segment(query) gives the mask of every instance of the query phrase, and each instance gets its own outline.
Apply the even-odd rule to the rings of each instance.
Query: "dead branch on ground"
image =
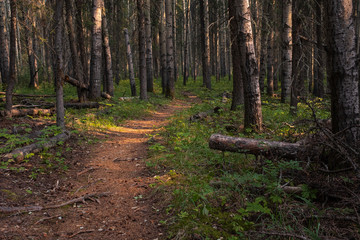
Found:
[[[0,213],[4,213],[23,212],[32,212],[44,210],[59,208],[69,205],[77,203],[85,203],[87,199],[88,200],[93,200],[93,198],[96,198],[108,196],[111,194],[108,192],[103,192],[105,193],[101,193],[87,194],[81,197],[76,198],[62,203],[61,204],[57,204],[45,206],[35,206],[15,207],[4,207],[0,206]]]

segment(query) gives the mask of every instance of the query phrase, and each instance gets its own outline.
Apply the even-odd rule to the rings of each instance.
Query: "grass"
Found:
[[[214,90],[210,91],[202,87],[201,81],[193,83],[190,79],[188,87],[177,85],[177,98],[184,98],[182,92],[191,92],[196,95],[202,100],[202,104],[196,104],[190,109],[175,115],[162,134],[162,141],[154,143],[151,147],[151,157],[146,164],[155,172],[161,174],[157,179],[156,188],[164,193],[164,199],[170,199],[164,209],[167,216],[162,222],[169,228],[168,239],[256,239],[266,236],[255,232],[261,229],[265,231],[271,231],[308,236],[313,239],[320,236],[322,228],[317,225],[321,223],[316,219],[304,225],[293,224],[294,221],[301,221],[304,217],[300,211],[316,211],[316,205],[311,202],[316,196],[316,190],[308,186],[305,181],[299,181],[298,176],[304,174],[303,163],[296,161],[285,161],[281,159],[270,161],[249,155],[215,151],[209,149],[208,140],[211,134],[218,133],[234,136],[295,142],[307,136],[311,131],[309,122],[302,119],[312,120],[312,112],[308,105],[315,106],[317,117],[323,119],[329,118],[329,102],[321,99],[313,99],[307,103],[300,103],[297,116],[289,114],[289,104],[281,104],[279,99],[264,97],[262,101],[265,131],[259,134],[243,128],[243,111],[242,106],[235,112],[230,111],[230,101],[223,101],[222,96],[223,92],[231,92],[231,83],[226,80],[222,80],[213,84]],[[189,117],[199,112],[206,111],[215,107],[221,107],[220,113],[195,122],[189,121]],[[302,186],[302,193],[296,194],[286,194],[278,185]],[[231,128],[226,126],[236,126]]]
[[[243,127],[243,106],[239,107],[237,111],[230,111],[231,100],[222,98],[223,92],[231,92],[232,84],[226,78],[218,82],[213,81],[213,90],[209,91],[202,86],[201,77],[195,82],[189,78],[188,86],[184,87],[179,79],[176,88],[176,98],[186,100],[185,92],[195,94],[202,102],[193,104],[191,108],[175,115],[160,135],[162,140],[155,140],[150,147],[150,158],[145,161],[147,165],[156,175],[156,184],[152,186],[163,194],[164,200],[163,212],[167,215],[160,223],[166,225],[168,230],[167,238],[176,239],[275,239],[305,237],[312,239],[319,239],[323,236],[336,236],[338,228],[331,229],[323,217],[330,213],[339,216],[350,215],[356,212],[351,208],[339,208],[335,204],[324,207],[325,203],[318,199],[318,189],[310,184],[312,169],[316,167],[316,160],[306,162],[277,159],[271,161],[250,155],[215,151],[208,148],[208,140],[211,134],[218,133],[232,136],[295,142],[315,132],[311,122],[313,113],[308,105],[312,106],[318,119],[327,119],[331,116],[329,100],[308,97],[307,102],[299,103],[297,116],[290,114],[289,105],[280,103],[280,99],[264,96],[262,109],[265,129],[262,133],[256,133]],[[159,106],[167,104],[169,100],[160,95],[160,80],[155,81],[155,94],[150,94],[149,102],[136,99],[121,102],[118,98],[130,96],[129,80],[123,80],[115,89],[115,96],[113,100],[101,102],[101,109],[66,110],[66,125],[76,131],[103,130],[115,130],[124,120],[145,117]],[[44,151],[39,154],[44,166],[32,169],[30,177],[34,179],[48,169],[67,169],[61,154]],[[1,129],[0,134],[8,151],[24,144],[27,140],[18,135],[12,135],[9,130]],[[38,90],[30,90],[25,86],[18,86],[15,92],[34,94],[53,94],[53,85],[43,83]],[[190,116],[203,111],[207,111],[220,106],[220,112],[198,121],[189,121]],[[65,101],[76,100],[76,89],[65,84]],[[288,194],[278,186],[301,186],[303,192],[296,194]],[[341,181],[348,187],[354,187],[352,176],[345,177],[329,181]],[[2,162],[0,168],[10,169],[12,161]],[[357,224],[347,227],[353,232]],[[54,116],[48,119],[54,122]],[[97,139],[88,139],[88,143]],[[275,235],[281,233],[286,235]]]

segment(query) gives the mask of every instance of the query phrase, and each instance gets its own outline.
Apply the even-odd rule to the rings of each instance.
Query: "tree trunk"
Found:
[[[134,70],[132,53],[129,39],[128,30],[124,28],[125,42],[127,50],[127,55],[129,70],[130,86],[131,90],[131,94],[132,96],[136,96],[136,86],[134,74]]]
[[[165,2],[161,0],[160,5],[160,24],[159,28],[160,48],[160,57],[161,73],[161,77],[162,93],[165,94],[168,80],[167,77],[167,71],[166,64],[167,60],[166,49],[166,23],[165,6]]]
[[[92,11],[92,16],[93,22],[91,36],[91,51],[90,74],[90,87],[89,98],[92,100],[96,100],[100,99],[101,95],[101,87],[102,77],[101,73],[102,65],[102,14],[103,0],[93,0]]]
[[[284,0],[282,3],[283,22],[282,39],[282,68],[281,91],[281,103],[285,103],[289,95],[291,81],[292,71],[292,0]]]
[[[81,83],[85,85],[83,76],[84,76],[83,68],[82,65],[79,54],[75,32],[73,18],[74,13],[73,8],[74,10],[73,5],[71,0],[65,0],[66,8],[66,21],[68,29],[69,41],[72,60],[73,66],[74,75],[77,80]],[[87,98],[87,89],[79,88],[77,90],[79,103],[80,102],[85,102]]]
[[[183,71],[183,84],[184,86],[187,84],[189,71],[188,68],[189,68],[188,57],[188,52],[189,26],[189,16],[190,4],[190,0],[183,0],[184,19],[184,44],[184,52]]]
[[[108,93],[110,96],[114,96],[114,91],[112,63],[112,58],[109,40],[109,33],[105,9],[103,9],[102,22],[102,30],[103,44],[104,50],[105,76],[105,80],[106,82],[104,92]]]
[[[231,110],[235,111],[238,105],[244,104],[244,92],[243,79],[241,75],[241,71],[240,64],[239,62],[241,57],[240,53],[240,49],[238,44],[239,32],[238,33],[239,28],[238,23],[235,18],[236,14],[235,8],[230,8],[229,10],[229,14],[231,34],[231,39],[232,45],[231,49],[233,62],[233,88],[232,101]],[[234,6],[235,2],[235,0],[229,0],[229,5]]]
[[[9,76],[9,52],[8,35],[6,25],[6,17],[5,4],[5,0],[0,0],[0,63],[1,77],[2,83],[6,84],[8,80]]]
[[[145,100],[148,98],[147,95],[147,89],[146,68],[146,44],[145,23],[145,16],[144,11],[145,7],[144,0],[137,0],[138,25],[138,31],[139,53],[139,68],[140,90],[140,99]]]
[[[77,0],[75,1],[76,7],[76,27],[77,31],[76,32],[77,34],[78,48],[82,65],[83,73],[83,77],[84,83],[88,85],[90,84],[89,79],[89,73],[88,56],[85,45],[84,29],[83,24],[82,16],[83,2],[85,0]]]
[[[203,80],[203,84],[206,88],[211,89],[211,83],[210,62],[210,51],[209,30],[209,15],[208,0],[200,0],[200,10],[201,32],[201,38],[202,54],[202,58]]]
[[[301,3],[297,1],[292,1],[292,9],[294,10],[292,16],[292,21],[293,25],[292,30],[293,45],[292,62],[292,82],[291,86],[290,107],[290,112],[295,116],[297,112],[298,98],[300,94],[305,89],[302,89],[303,85],[302,70],[303,60],[301,56],[304,52],[302,48],[302,45],[300,37],[303,22],[302,24],[301,16],[299,16],[299,12],[303,12],[303,7]]]
[[[323,14],[323,0],[318,0],[315,4],[315,8],[316,14],[315,12],[316,24],[315,30],[316,34],[316,41],[317,43],[315,47],[314,60],[315,60],[314,67],[315,65],[314,73],[315,71],[314,78],[314,83],[313,94],[318,97],[323,98],[324,96],[324,71],[323,50]]]
[[[173,12],[172,1],[174,0],[165,0],[166,22],[166,37],[167,41],[166,41],[167,63],[167,76],[168,82],[166,87],[166,91],[165,96],[174,99],[175,97],[175,83],[174,60],[173,31]]]
[[[38,76],[37,64],[37,60],[35,56],[36,52],[36,47],[35,38],[36,40],[35,32],[34,21],[36,21],[33,16],[34,13],[32,13],[31,6],[27,6],[22,9],[26,26],[25,37],[26,47],[27,51],[30,76],[30,80],[29,85],[30,88],[37,88],[39,87]]]
[[[58,127],[65,128],[65,119],[64,121],[65,114],[63,94],[63,36],[64,32],[63,19],[63,10],[64,0],[57,0],[56,3],[55,15],[55,19],[54,19],[56,27],[55,39],[56,61],[55,83],[56,85],[56,123]]]
[[[274,37],[275,37],[273,24],[274,26],[273,20],[271,21],[275,15],[276,14],[273,14],[274,9],[273,6],[274,5],[273,0],[268,0],[267,5],[268,3],[267,11],[268,9],[267,16],[270,21],[268,29],[269,34],[268,37],[267,42],[268,40],[267,47],[267,95],[269,96],[273,96],[274,92],[274,55],[273,57],[274,49],[273,51],[274,45]]]
[[[255,50],[254,46],[252,29],[251,24],[251,18],[249,4],[249,0],[235,1],[234,7],[236,12],[235,18],[238,23],[238,30],[239,36],[238,41],[241,57],[239,61],[241,69],[241,76],[243,77],[244,85],[244,97],[245,115],[244,124],[245,128],[250,128],[258,131],[262,131],[262,120],[261,101],[261,97],[259,85],[259,75],[257,61],[255,54]]]
[[[146,0],[145,12],[145,16],[146,46],[146,65],[147,91],[150,92],[154,92],[153,81],[153,51],[152,44],[151,15],[151,2],[150,0]]]
[[[16,76],[16,27],[17,17],[16,0],[11,0],[10,3],[11,12],[10,33],[10,57],[9,74],[9,78],[7,83],[6,96],[6,109],[7,111],[11,111],[13,103],[12,99],[13,97],[13,90],[15,86]]]
[[[260,44],[261,48],[259,52],[260,53],[259,60],[259,78],[260,92],[263,93],[265,88],[266,65],[267,57],[267,46],[268,40],[270,33],[267,29],[268,29],[267,22],[271,20],[270,19],[264,16],[268,16],[269,9],[268,11],[268,9],[269,5],[265,2],[264,2],[262,7],[261,28]]]
[[[178,66],[177,61],[178,63],[177,54],[177,33],[176,28],[177,30],[176,12],[176,1],[178,0],[172,0],[172,23],[173,41],[173,52],[174,70],[174,82],[176,82],[178,77]]]
[[[296,159],[297,157],[301,157],[301,153],[305,150],[305,147],[299,143],[291,143],[283,142],[271,141],[260,139],[239,138],[221,135],[219,134],[213,134],[209,140],[209,147],[212,149],[233,152],[249,154],[260,155],[270,158],[276,158],[280,157],[288,159]]]
[[[359,138],[359,125],[360,121],[359,112],[359,66],[356,51],[356,44],[355,27],[353,15],[353,0],[347,0],[340,1],[336,0],[331,0],[326,2],[328,19],[327,23],[328,55],[328,75],[331,91],[331,105],[332,127],[332,132],[337,133],[343,131],[346,141],[351,146],[355,146]]]

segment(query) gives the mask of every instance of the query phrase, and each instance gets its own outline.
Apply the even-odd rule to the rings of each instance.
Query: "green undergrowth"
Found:
[[[66,109],[65,118],[66,128],[71,131],[79,146],[92,144],[101,141],[97,136],[92,134],[95,131],[121,131],[120,125],[126,120],[133,119],[140,119],[151,114],[160,106],[168,104],[170,100],[161,95],[159,88],[160,80],[155,80],[155,93],[148,93],[149,99],[146,101],[142,101],[138,98],[133,98],[129,99],[131,96],[129,80],[122,80],[119,85],[115,85],[114,97],[110,100],[105,100],[100,103],[100,108],[84,109]],[[56,116],[43,115],[41,116],[27,116],[24,118],[14,118],[14,124],[0,128],[0,155],[2,156],[18,148],[34,143],[42,143],[47,141],[51,137],[55,136],[62,131],[55,124]],[[0,169],[14,172],[29,172],[30,179],[36,179],[39,174],[44,174],[53,171],[64,171],[68,169],[68,164],[65,158],[66,153],[70,151],[72,147],[66,146],[61,142],[53,149],[45,149],[36,154],[30,153],[21,160],[16,155],[11,159],[5,159],[0,161]],[[24,81],[23,76],[20,76],[19,81],[14,92],[19,94],[42,95],[54,95],[54,86],[42,80],[39,89],[30,89]],[[77,102],[77,97],[76,88],[66,83],[64,89],[64,96],[65,102]],[[28,103],[37,105],[40,102],[50,102],[54,103],[55,98],[35,98],[30,97],[23,99],[14,98],[14,104],[21,104],[24,100]],[[41,134],[35,137],[32,135],[40,130]]]
[[[281,104],[279,99],[263,98],[264,132],[259,134],[243,128],[243,110],[241,106],[237,111],[229,111],[231,101],[222,97],[225,91],[230,92],[231,84],[226,79],[213,85],[214,90],[209,91],[201,87],[201,82],[190,83],[188,87],[178,86],[177,98],[186,99],[189,92],[199,97],[203,103],[193,105],[191,109],[182,112],[173,117],[170,123],[161,134],[161,138],[150,145],[150,159],[145,163],[158,175],[156,179],[157,183],[151,186],[164,194],[166,199],[170,199],[164,208],[166,217],[161,223],[168,228],[168,239],[263,239],[271,236],[261,234],[262,231],[289,233],[295,235],[307,236],[312,239],[318,239],[322,234],[319,219],[312,219],[302,222],[306,214],[318,211],[312,201],[316,196],[316,191],[298,177],[304,174],[302,162],[277,159],[271,161],[250,155],[216,151],[209,149],[208,140],[211,134],[218,133],[233,136],[263,139],[272,139],[293,142],[300,140],[310,133],[311,124],[313,113],[307,105],[315,106],[316,116],[320,119],[329,118],[329,103],[321,99],[313,99],[299,105],[298,116],[290,115],[288,104]],[[190,116],[200,112],[207,111],[216,107],[220,107],[220,112],[197,121],[190,121]],[[292,194],[286,193],[280,186],[297,186],[302,189],[301,193]],[[285,239],[282,237],[274,237],[274,239]]]

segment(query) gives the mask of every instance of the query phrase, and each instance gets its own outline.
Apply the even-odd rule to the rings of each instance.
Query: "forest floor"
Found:
[[[169,118],[175,113],[190,107],[190,103],[179,100],[173,100],[169,105],[161,106],[150,116],[141,119],[128,121],[122,124],[119,131],[95,131],[90,133],[91,138],[84,137],[79,140],[79,135],[72,136],[63,149],[63,153],[69,168],[61,173],[39,174],[36,179],[29,178],[29,171],[15,171],[0,170],[0,207],[29,206],[43,206],[57,205],[91,194],[96,194],[92,197],[85,198],[83,202],[76,201],[72,204],[52,209],[44,209],[40,211],[28,211],[5,214],[0,214],[0,239],[108,239],[161,239],[165,237],[165,229],[158,223],[161,219],[159,207],[163,204],[162,200],[149,185],[155,182],[154,176],[148,169],[145,162],[147,155],[149,136],[153,136],[166,125]],[[95,135],[97,140],[91,144],[87,144]],[[12,122],[2,122],[1,127],[5,126]],[[33,124],[30,119],[26,124]],[[29,163],[28,169],[32,169]]]

